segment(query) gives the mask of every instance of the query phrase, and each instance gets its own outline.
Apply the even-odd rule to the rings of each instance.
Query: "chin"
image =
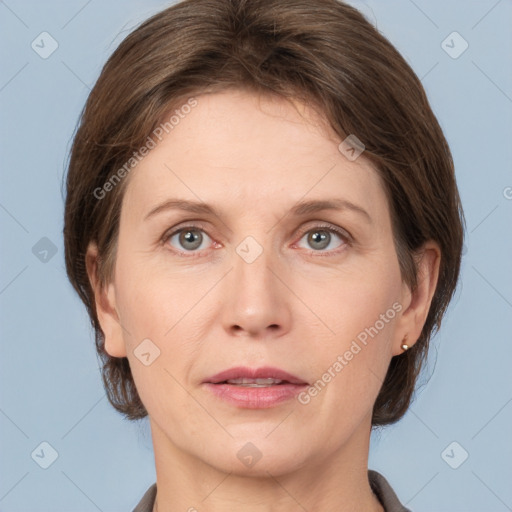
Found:
[[[280,444],[279,446],[264,439],[253,438],[252,440],[233,443],[231,447],[224,447],[217,453],[210,453],[205,458],[205,452],[201,453],[203,461],[220,471],[243,477],[268,478],[290,473],[300,468],[306,463],[303,452],[293,446]]]

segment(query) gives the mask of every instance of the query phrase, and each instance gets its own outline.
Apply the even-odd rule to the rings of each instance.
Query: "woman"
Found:
[[[450,151],[418,78],[391,44],[353,8],[336,0],[187,0],[158,13],[130,34],[109,59],[88,99],[74,140],[68,172],[64,236],[68,276],[87,307],[94,328],[107,396],[115,408],[132,421],[149,415],[158,478],[134,511],[292,511],[407,511],[382,475],[367,468],[371,428],[396,422],[406,413],[434,328],[438,328],[458,280],[463,234],[463,220]]]

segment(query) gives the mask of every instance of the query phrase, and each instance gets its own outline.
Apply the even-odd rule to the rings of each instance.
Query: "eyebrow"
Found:
[[[364,217],[367,222],[372,223],[372,219],[368,212],[363,208],[347,200],[335,198],[334,199],[316,200],[312,200],[300,202],[293,207],[289,213],[296,216],[301,216],[322,211],[331,210],[341,211],[348,210],[359,214]],[[221,212],[213,206],[206,203],[179,199],[168,199],[151,210],[144,218],[145,221],[159,213],[170,210],[183,210],[193,213],[211,215],[220,218],[222,217]]]

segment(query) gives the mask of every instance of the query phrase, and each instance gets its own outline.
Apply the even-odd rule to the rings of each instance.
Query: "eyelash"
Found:
[[[344,243],[340,248],[328,251],[316,250],[310,250],[307,254],[323,257],[327,257],[336,255],[343,251],[346,245],[351,245],[351,236],[344,230],[332,226],[328,224],[318,224],[318,225],[311,227],[300,232],[299,242],[305,234],[315,231],[326,231],[338,235]],[[200,224],[188,224],[170,232],[166,232],[160,241],[165,244],[175,235],[188,230],[195,230],[202,231],[207,234],[204,226]],[[180,256],[189,257],[187,258],[199,257],[203,251],[180,251],[172,248],[171,251]]]

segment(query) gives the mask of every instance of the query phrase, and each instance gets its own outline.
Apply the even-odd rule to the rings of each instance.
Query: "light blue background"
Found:
[[[0,3],[0,53],[1,163],[0,222],[2,237],[0,284],[1,326],[0,382],[0,511],[18,512],[131,511],[155,477],[151,440],[146,421],[136,424],[124,420],[108,404],[101,383],[92,332],[83,306],[65,276],[62,235],[63,195],[61,184],[71,139],[81,108],[106,59],[132,27],[170,3],[156,0],[63,1],[9,0]],[[413,406],[400,423],[373,434],[369,466],[385,474],[403,503],[415,512],[498,512],[512,510],[512,381],[511,377],[512,279],[512,161],[512,2],[508,0],[424,0],[358,1],[351,1],[397,46],[423,82],[453,152],[468,227],[461,284],[439,335],[435,338],[427,368]],[[31,453],[44,440],[58,450],[58,459],[45,471],[32,460]],[[47,60],[32,51],[31,42],[43,31],[49,32],[60,46]],[[455,30],[469,43],[469,48],[457,59],[450,58],[440,43]],[[458,469],[452,469],[440,455],[455,440],[470,456]],[[45,264],[32,253],[33,246],[46,236],[58,250]],[[452,459],[457,461],[462,449],[456,447]]]

